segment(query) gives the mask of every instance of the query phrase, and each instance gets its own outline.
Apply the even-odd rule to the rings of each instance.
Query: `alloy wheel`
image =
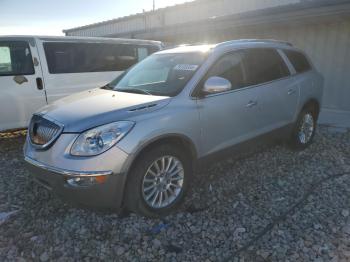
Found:
[[[142,192],[143,198],[147,204],[152,208],[158,209],[166,207],[172,204],[177,198],[180,194],[183,188],[184,174],[184,169],[182,164],[180,160],[173,156],[164,156],[157,159],[150,165],[145,174],[143,179],[142,186]]]
[[[314,132],[314,119],[311,113],[306,113],[303,117],[299,127],[298,136],[300,143],[305,144],[307,144],[311,139]]]

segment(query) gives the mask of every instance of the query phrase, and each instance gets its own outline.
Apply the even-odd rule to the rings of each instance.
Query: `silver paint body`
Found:
[[[51,167],[87,172],[112,171],[114,176],[124,177],[120,183],[124,183],[132,163],[140,151],[151,143],[161,138],[175,136],[184,138],[192,144],[197,158],[201,158],[285,126],[294,123],[303,106],[313,98],[321,104],[323,88],[323,77],[314,69],[302,74],[296,74],[293,68],[280,49],[295,49],[285,44],[276,42],[233,41],[213,46],[210,50],[207,59],[190,80],[180,94],[174,97],[162,97],[127,93],[98,89],[87,91],[64,98],[42,109],[41,113],[65,125],[64,130],[52,147],[44,151],[36,150],[27,139],[24,150],[25,156]],[[274,48],[278,50],[288,65],[291,75],[285,78],[263,84],[217,94],[212,94],[202,98],[193,97],[192,92],[214,62],[226,53],[245,48]],[[133,129],[111,149],[100,155],[91,157],[78,157],[70,155],[70,148],[80,133],[91,128],[119,120],[130,120],[136,123]],[[197,47],[182,47],[170,50],[165,50],[158,53],[183,52],[193,52]],[[146,109],[136,110],[146,105],[153,105]]]

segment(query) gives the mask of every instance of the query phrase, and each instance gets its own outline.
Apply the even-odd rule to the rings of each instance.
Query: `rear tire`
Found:
[[[131,211],[143,216],[152,217],[162,217],[167,215],[176,210],[183,200],[187,189],[191,172],[191,163],[190,159],[181,147],[170,144],[164,144],[151,149],[143,153],[137,161],[129,174],[126,190],[126,207]]]
[[[312,142],[316,131],[317,121],[318,114],[314,107],[310,106],[306,106],[300,113],[295,124],[294,125],[293,130],[288,142],[289,146],[293,149],[298,150],[303,150],[307,148]]]

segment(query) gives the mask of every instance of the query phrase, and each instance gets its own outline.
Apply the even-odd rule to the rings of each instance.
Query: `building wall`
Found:
[[[143,14],[132,15],[124,18],[116,19],[106,23],[100,23],[90,26],[66,30],[66,35],[73,36],[105,36],[125,33],[126,32],[148,30],[165,26],[170,26],[188,22],[196,21],[209,18],[242,13],[252,11],[274,7],[298,3],[305,1],[306,0],[233,0],[199,0],[187,3],[167,8],[159,9],[153,12],[147,12]],[[308,0],[312,2],[316,0]]]
[[[164,25],[173,25],[181,23],[191,22],[206,19],[210,17],[217,17],[236,14],[259,10],[273,7],[287,5],[301,2],[301,0],[263,0],[265,1],[257,0],[210,0],[212,1],[204,0],[192,3],[193,7],[189,8],[184,5],[177,8],[170,8],[165,10],[164,15],[165,20]]]

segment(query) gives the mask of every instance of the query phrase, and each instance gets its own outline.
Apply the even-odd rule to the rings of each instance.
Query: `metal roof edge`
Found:
[[[111,42],[130,43],[145,44],[150,44],[161,45],[162,43],[161,41],[142,39],[123,38],[119,38],[95,37],[70,36],[53,36],[33,35],[1,35],[0,38],[13,39],[19,40],[22,39],[28,40],[29,39],[38,39],[46,41],[63,41],[67,42],[72,41],[93,42]]]
[[[205,21],[213,19],[221,19],[233,16],[247,15],[251,13],[254,14],[257,12],[261,12],[273,10],[287,10],[291,8],[316,8],[320,7],[333,6],[345,4],[349,4],[350,2],[349,0],[307,0],[309,1],[304,1],[281,6],[269,7],[262,9],[249,11],[235,14],[203,19],[199,20],[193,21],[193,23]],[[110,20],[100,22],[78,27],[63,30],[63,33],[67,33],[78,30],[92,28],[121,21],[127,20],[138,17],[142,17],[146,15],[151,14],[161,13],[163,10],[172,9],[185,6],[186,5],[192,5],[201,4],[206,1],[211,1],[209,0],[198,0],[163,8],[157,9],[154,11],[149,11],[132,15],[122,17]],[[170,26],[174,26],[182,24],[180,22],[179,24],[169,25]],[[132,33],[131,31],[127,33]]]
[[[258,17],[270,16],[271,14],[286,13],[290,13],[297,12],[309,10],[311,8],[324,8],[336,6],[341,4],[340,8],[332,11],[337,13],[342,12],[346,12],[350,13],[350,0],[319,0],[318,3],[320,3],[316,7],[308,2],[286,5],[288,6],[280,6],[274,7],[258,10],[248,11],[243,13],[207,18],[190,22],[176,24],[164,26],[155,27],[151,29],[142,30],[138,30],[120,33],[114,33],[106,36],[111,37],[116,37],[131,36],[141,34],[146,34],[152,32],[156,33],[160,33],[166,31],[172,31],[185,26],[189,31],[192,27],[197,28],[205,23],[210,30],[208,23],[212,24],[217,23],[234,20],[241,21],[245,22],[251,19],[261,21]],[[239,24],[231,25],[232,27],[239,26],[243,26],[240,22]],[[317,15],[322,16],[326,14],[317,12],[316,16]],[[349,8],[345,9],[341,7],[346,4]],[[283,15],[284,19],[289,19],[290,17]]]
[[[149,14],[155,14],[160,13],[166,10],[171,9],[182,7],[188,5],[194,5],[201,4],[204,2],[208,2],[211,0],[194,0],[180,4],[178,4],[157,9],[134,14],[121,17],[113,19],[103,21],[90,24],[62,30],[63,33],[66,33],[77,30],[91,28],[98,26],[109,24],[125,20],[134,19],[132,18],[142,17]]]

